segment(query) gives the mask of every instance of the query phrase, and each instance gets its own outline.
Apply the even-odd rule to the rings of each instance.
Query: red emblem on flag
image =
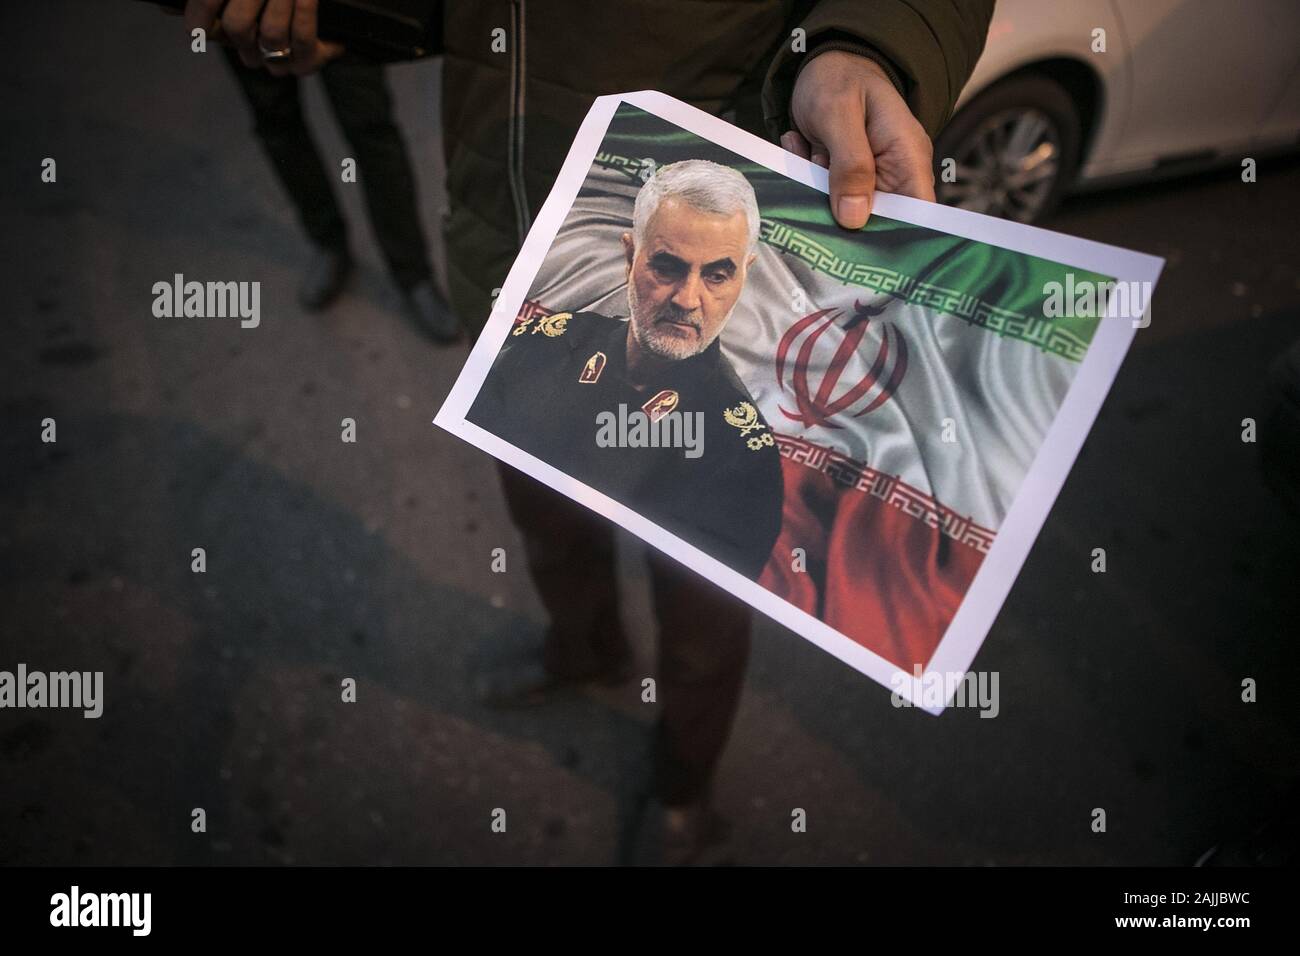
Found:
[[[829,420],[835,415],[846,412],[855,418],[871,412],[889,400],[901,382],[907,368],[908,350],[906,342],[896,325],[881,322],[879,347],[867,374],[852,387],[835,394],[843,370],[858,348],[873,318],[883,313],[884,307],[875,308],[862,305],[855,300],[853,313],[842,327],[834,325],[842,310],[824,309],[809,314],[795,322],[783,335],[777,347],[776,376],[781,389],[793,395],[798,411],[780,410],[786,417],[807,427],[819,425],[829,428],[843,427]],[[833,326],[844,333],[814,393],[809,384],[809,365],[818,339]],[[791,363],[787,359],[797,341],[798,348]],[[786,381],[787,363],[790,367],[790,382]]]

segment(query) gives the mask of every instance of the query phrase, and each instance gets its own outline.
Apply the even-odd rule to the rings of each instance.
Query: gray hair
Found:
[[[676,198],[701,211],[726,216],[741,212],[745,214],[748,230],[748,250],[752,252],[757,245],[760,222],[760,215],[754,189],[744,175],[734,169],[707,160],[696,159],[681,161],[660,167],[639,190],[634,204],[633,221],[634,243],[641,246],[648,224],[664,197]]]

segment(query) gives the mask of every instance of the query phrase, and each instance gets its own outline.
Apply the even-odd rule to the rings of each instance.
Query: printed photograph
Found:
[[[1141,317],[1142,296],[1110,276],[878,214],[864,231],[845,231],[832,218],[824,193],[625,100],[619,106],[466,417],[468,421],[643,516],[908,676],[928,666],[974,581],[1068,393],[1106,311],[1118,322]]]
[[[0,924],[18,944],[154,937],[173,950],[264,942],[341,948],[495,908],[515,926],[550,925],[556,869],[581,869],[626,901],[615,867],[820,869],[856,903],[871,900],[869,935],[976,925],[999,940],[1149,929],[1267,929],[1300,854],[1300,718],[1288,681],[1300,668],[1300,87],[1300,1],[1286,0],[19,0],[2,4],[6,341],[0,352]],[[439,881],[430,868],[506,870]],[[540,892],[496,894],[510,880]]]

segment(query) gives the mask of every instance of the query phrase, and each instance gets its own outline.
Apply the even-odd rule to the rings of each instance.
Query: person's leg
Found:
[[[748,606],[678,562],[657,553],[650,554],[651,582],[659,630],[658,698],[663,711],[656,732],[654,793],[660,804],[670,808],[707,803],[714,771],[728,738],[740,698],[749,651],[751,616]]]
[[[750,612],[746,605],[668,557],[650,553],[651,586],[659,625],[658,700],[662,709],[655,733],[655,759],[652,798],[641,808],[629,862],[645,865],[693,865],[726,862],[729,857],[727,824],[711,807],[711,791],[715,771],[733,724],[743,684],[750,643]]]
[[[274,77],[263,70],[254,70],[244,67],[234,52],[222,47],[253,114],[255,132],[281,183],[290,197],[301,225],[317,247],[334,252],[347,253],[346,225],[330,185],[329,179],[305,121],[299,95],[298,80],[293,77]]]
[[[400,132],[393,119],[391,100],[381,65],[343,59],[327,65],[321,72],[333,108],[353,151],[374,231],[395,283],[402,289],[405,312],[414,325],[438,344],[448,344],[460,338],[462,325],[434,284],[428,249],[420,223],[415,180]]]
[[[395,282],[405,291],[432,279],[427,243],[420,224],[415,179],[402,137],[393,117],[391,100],[382,65],[341,60],[330,64],[320,71],[330,102],[356,159],[358,174],[375,234]]]
[[[523,538],[530,576],[551,619],[543,651],[543,665],[548,675],[563,681],[617,675],[626,665],[631,655],[618,613],[615,536],[610,522],[506,464],[498,465],[509,511]]]

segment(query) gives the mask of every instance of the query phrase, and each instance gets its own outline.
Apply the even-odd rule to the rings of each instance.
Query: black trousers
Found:
[[[399,130],[393,121],[391,101],[382,66],[343,59],[324,66],[321,74],[332,109],[350,145],[374,230],[395,282],[404,289],[431,278],[428,251],[419,220],[414,177]],[[254,115],[254,130],[295,207],[300,223],[315,245],[338,252],[347,249],[347,228],[330,183],[341,183],[341,156],[326,169],[305,121],[297,77],[277,77],[244,67],[233,50],[224,50]]]
[[[658,669],[655,695],[661,712],[655,735],[655,796],[669,806],[690,803],[706,794],[733,723],[743,683],[750,643],[750,612],[746,605],[672,559],[651,551],[649,558],[652,592],[658,627]],[[547,671],[562,676],[582,676],[618,665],[630,654],[618,615],[614,527],[606,520],[507,465],[498,464],[509,510],[524,539],[530,574],[551,619],[543,654]]]

